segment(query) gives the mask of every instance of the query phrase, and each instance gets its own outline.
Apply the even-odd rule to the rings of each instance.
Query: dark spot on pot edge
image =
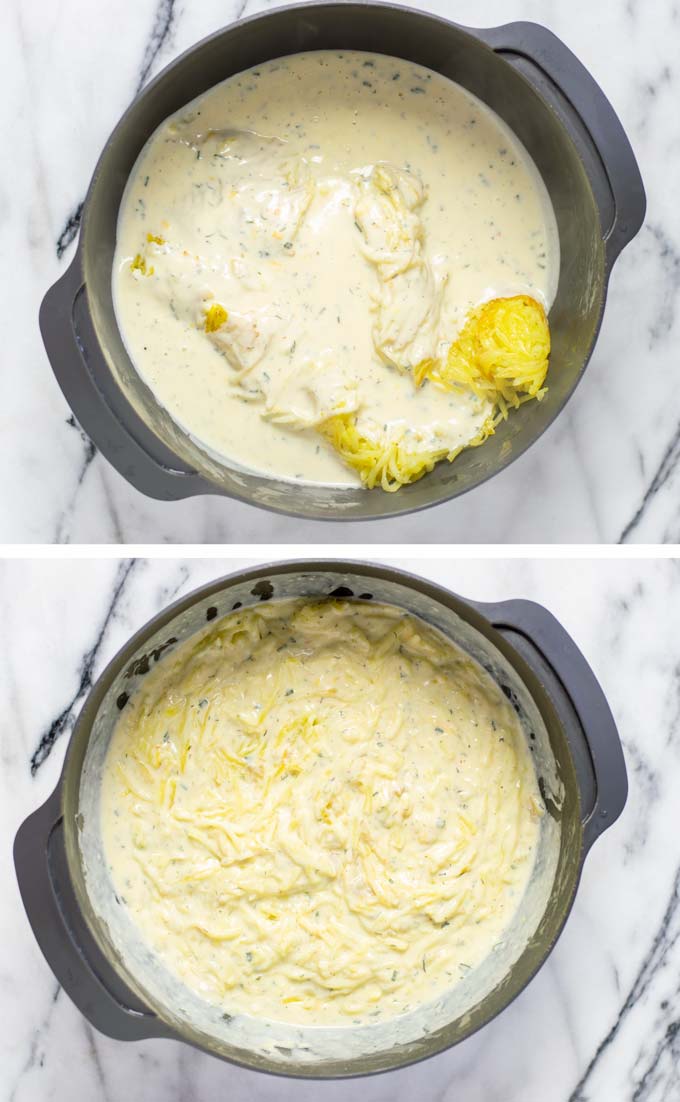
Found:
[[[552,818],[558,822],[561,820],[561,816],[560,809],[549,794],[546,787],[545,781],[543,777],[539,777],[538,782],[539,790],[547,811]]]
[[[504,684],[501,684],[501,689],[504,694],[511,704],[516,713],[519,714],[520,711],[518,699],[514,691],[508,686]]]
[[[136,675],[142,675],[148,673],[152,659],[157,663],[165,650],[177,642],[177,637],[171,637],[163,644],[137,659],[132,662],[126,671],[125,676],[129,678]]]
[[[337,586],[329,595],[329,597],[334,598],[350,598],[354,596],[353,591],[349,588],[345,586]]]
[[[216,618],[218,610],[215,606],[210,606],[206,611],[206,620],[210,621]]]
[[[262,579],[256,583],[251,592],[253,596],[259,597],[261,601],[269,600],[273,596],[274,590],[272,583],[266,579]]]
[[[118,709],[122,711],[126,705],[129,699],[129,694],[126,692],[122,692],[118,697],[116,701]]]

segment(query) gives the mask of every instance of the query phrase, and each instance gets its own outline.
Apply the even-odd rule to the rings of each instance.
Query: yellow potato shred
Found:
[[[372,439],[358,427],[356,414],[338,414],[328,419],[320,428],[323,433],[344,460],[358,472],[364,485],[369,489],[379,486],[386,492],[395,492],[403,485],[417,481],[432,470],[437,463],[444,459],[451,461],[463,450],[462,446],[452,449],[446,446],[438,448],[417,447],[417,442],[410,444],[403,436],[398,439],[390,438],[383,432],[378,432]],[[488,417],[477,436],[463,446],[470,447],[482,445],[494,431],[494,421]]]
[[[205,312],[204,330],[209,333],[218,331],[228,320],[228,312],[220,303],[213,303]]]
[[[533,398],[542,400],[550,352],[550,334],[546,314],[540,303],[525,294],[488,301],[471,311],[458,337],[452,342],[445,360],[428,358],[414,368],[414,381],[419,387],[426,378],[445,390],[464,388],[492,404],[492,410],[477,435],[463,447],[419,447],[406,439],[406,432],[398,438],[378,429],[372,437],[358,427],[356,414],[337,414],[322,424],[321,430],[345,462],[357,470],[364,485],[369,489],[378,486],[390,493],[404,485],[418,480],[443,460],[453,461],[463,448],[481,445],[493,434],[498,423],[507,417],[508,411]]]
[[[146,259],[138,252],[131,263],[130,268],[131,272],[139,271],[141,275],[148,276],[154,275],[154,266],[147,267]]]
[[[417,386],[427,377],[445,389],[461,386],[494,403],[504,417],[509,407],[516,408],[529,398],[542,399],[550,352],[550,334],[546,314],[540,303],[526,294],[490,300],[475,309],[469,315],[461,332],[451,345],[445,361],[428,361],[417,370],[416,380]]]

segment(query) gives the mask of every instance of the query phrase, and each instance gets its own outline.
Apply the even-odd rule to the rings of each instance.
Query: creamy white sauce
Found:
[[[113,276],[114,300],[120,328],[136,368],[174,419],[208,448],[235,464],[281,478],[356,485],[358,481],[316,427],[334,412],[358,411],[359,424],[375,424],[399,435],[406,426],[415,441],[456,446],[474,438],[489,412],[488,403],[463,390],[447,393],[428,383],[416,390],[409,368],[449,346],[471,306],[498,295],[528,293],[549,307],[555,294],[559,254],[555,221],[546,190],[526,151],[501,120],[469,92],[438,74],[392,57],[352,52],[312,52],[270,62],[225,81],[163,123],[147,143],[132,174],[121,207]],[[213,332],[205,332],[205,314],[214,303],[226,308],[228,320]],[[138,255],[146,268],[131,268]]]
[[[406,1013],[451,988],[484,961],[512,922],[532,873],[543,807],[532,760],[515,712],[490,676],[455,644],[416,618],[387,605],[297,599],[233,613],[189,639],[150,672],[122,715],[107,751],[101,790],[102,839],[115,891],[158,959],[200,997],[233,1013],[304,1025],[373,1023]]]

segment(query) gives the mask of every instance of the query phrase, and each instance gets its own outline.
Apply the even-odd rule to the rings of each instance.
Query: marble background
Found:
[[[0,888],[0,1102],[188,1102],[321,1102],[348,1102],[359,1095],[366,1102],[675,1102],[680,1096],[680,847],[678,841],[678,783],[680,779],[680,669],[677,652],[677,625],[680,620],[680,561],[618,560],[390,560],[483,601],[525,596],[545,604],[573,635],[603,685],[619,725],[629,768],[630,796],[621,819],[596,843],[587,860],[574,910],[552,957],[526,991],[493,1023],[454,1050],[411,1069],[355,1083],[305,1084],[246,1073],[173,1042],[117,1043],[94,1033],[58,986],[35,944],[19,900],[9,846],[18,825],[54,789],[73,721],[88,690],[116,649],[160,607],[196,586],[246,563],[242,560],[68,561],[20,561],[0,563]]]
[[[62,0],[4,0],[0,8],[0,64],[6,93],[0,99],[0,117],[7,144],[0,166],[0,247],[4,293],[0,297],[0,330],[5,334],[0,389],[0,540],[12,542],[267,542],[360,540],[370,542],[504,542],[677,541],[680,537],[680,420],[677,395],[680,270],[680,217],[675,186],[680,170],[677,46],[680,33],[680,9],[670,0],[573,0],[567,5],[554,0],[427,0],[419,5],[472,26],[527,19],[543,22],[561,36],[593,73],[618,111],[638,156],[648,192],[648,223],[614,268],[604,325],[591,366],[568,408],[537,445],[507,471],[462,500],[401,520],[343,527],[279,517],[215,497],[170,504],[154,502],[135,492],[93,449],[74,422],[49,369],[38,332],[37,311],[44,292],[68,264],[74,249],[78,210],[100,149],[123,110],[140,88],[181,50],[233,19],[274,5],[264,0]]]

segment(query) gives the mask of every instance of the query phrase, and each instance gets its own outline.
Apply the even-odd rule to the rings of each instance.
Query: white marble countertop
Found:
[[[0,374],[0,460],[13,471],[0,487],[0,539],[12,542],[335,542],[516,542],[677,541],[680,537],[680,422],[676,380],[680,331],[680,216],[673,182],[680,172],[677,112],[679,81],[677,60],[678,16],[673,4],[620,0],[598,5],[590,0],[517,0],[512,6],[500,0],[432,0],[415,4],[474,27],[530,18],[548,25],[573,49],[598,80],[622,119],[639,159],[648,194],[648,222],[614,268],[604,324],[591,365],[565,412],[531,451],[488,484],[456,502],[404,519],[343,527],[279,517],[216,496],[172,504],[150,501],[131,488],[93,449],[70,420],[70,412],[49,369],[37,328],[38,305],[45,291],[66,267],[74,250],[75,216],[102,145],[136,91],[184,48],[233,19],[274,5],[263,0],[97,0],[96,17],[89,1],[4,0],[0,56],[9,85],[0,109],[12,145],[0,168],[0,255],[4,259],[6,293],[0,297],[0,328],[5,334],[4,370]]]
[[[46,798],[56,783],[72,723],[90,686],[119,646],[158,609],[194,587],[244,564],[225,561],[21,561],[0,563],[0,761],[0,886],[0,1098],[5,1102],[128,1102],[210,1102],[221,1097],[234,1102],[347,1102],[358,1095],[367,1102],[674,1102],[680,1097],[678,1002],[680,966],[680,871],[678,867],[678,814],[680,682],[677,653],[677,625],[680,620],[680,564],[670,561],[392,561],[479,600],[528,597],[546,605],[571,633],[602,683],[618,723],[628,763],[630,795],[621,819],[597,841],[588,857],[572,915],[550,960],[522,995],[495,1021],[456,1049],[402,1072],[353,1083],[308,1084],[264,1077],[234,1068],[171,1041],[120,1044],[94,1033],[59,988],[34,942],[18,894],[8,845],[20,821]]]

